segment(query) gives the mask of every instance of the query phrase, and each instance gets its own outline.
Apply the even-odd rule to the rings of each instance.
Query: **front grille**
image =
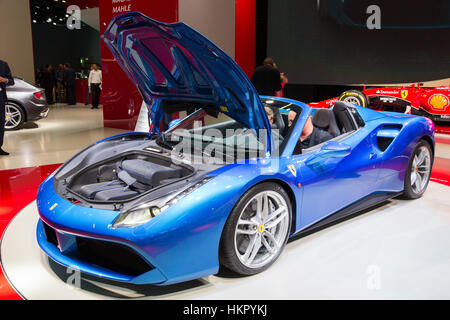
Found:
[[[76,237],[77,250],[72,251],[68,256],[79,260],[117,273],[134,277],[140,275],[153,269],[142,257],[129,247],[121,244],[111,242],[85,238],[81,237]],[[58,247],[58,240],[56,230],[44,223],[43,223],[47,241]]]
[[[110,242],[78,237],[77,238],[78,256],[77,258],[88,263],[93,264],[118,273],[133,276],[137,276],[154,269],[150,265],[139,256],[135,251],[128,247],[120,244]]]
[[[56,246],[58,246],[58,242],[57,238],[56,231],[45,223],[43,222],[42,222],[43,224],[46,237],[47,241],[51,243]]]

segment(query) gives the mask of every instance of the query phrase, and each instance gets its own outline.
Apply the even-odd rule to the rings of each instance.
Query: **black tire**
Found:
[[[13,102],[9,101],[7,101],[5,105],[5,113],[7,109],[13,109],[20,113],[19,118],[20,116],[20,118],[14,126],[10,126],[7,128],[8,121],[9,120],[5,119],[5,130],[8,131],[12,131],[21,129],[25,121],[25,114],[22,107],[19,105]]]
[[[222,233],[219,251],[219,261],[221,266],[241,275],[245,276],[260,273],[268,268],[278,259],[286,244],[290,234],[292,219],[292,205],[289,197],[286,191],[278,184],[270,182],[265,182],[255,186],[249,190],[239,199],[228,218]],[[244,209],[254,197],[264,191],[268,191],[275,192],[281,196],[285,201],[288,211],[288,216],[287,231],[281,246],[279,247],[278,251],[267,264],[258,268],[250,268],[243,264],[237,255],[235,247],[235,234],[238,222]]]
[[[421,197],[425,192],[428,185],[430,179],[433,162],[433,153],[430,146],[428,142],[424,140],[420,140],[416,145],[412,153],[408,162],[408,166],[405,174],[404,187],[403,197],[407,199],[416,199]],[[422,148],[426,149],[430,158],[429,161],[429,173],[427,177],[424,185],[419,191],[415,190],[411,182],[411,176],[413,168],[413,163],[415,156],[419,154],[419,153]]]
[[[344,92],[339,96],[338,100],[341,101],[347,102],[363,107],[368,107],[368,100],[365,94],[360,91],[356,90],[349,90]]]

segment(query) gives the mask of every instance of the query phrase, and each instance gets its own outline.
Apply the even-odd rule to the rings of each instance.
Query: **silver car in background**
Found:
[[[14,78],[16,85],[7,87],[7,100],[5,108],[6,114],[5,130],[15,130],[20,129],[25,122],[35,121],[47,117],[49,109],[47,104],[45,92],[44,90],[36,87],[19,78]]]

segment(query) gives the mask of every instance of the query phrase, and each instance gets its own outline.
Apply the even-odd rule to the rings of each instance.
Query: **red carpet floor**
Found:
[[[50,174],[60,166],[60,164],[55,164],[36,167],[0,171],[0,240],[4,231],[9,223],[14,217],[18,213],[29,204],[36,199],[37,190],[41,182],[45,180]],[[450,186],[450,159],[436,158],[433,169],[431,179],[432,181],[444,184]],[[0,268],[0,300],[18,300],[22,299],[10,285],[4,275]]]
[[[9,223],[14,217],[18,213],[26,206],[36,199],[37,190],[41,182],[45,180],[50,174],[60,166],[59,164],[9,170],[0,171],[0,240],[4,231]],[[9,284],[0,268],[0,300],[17,300],[21,298]],[[1,260],[1,251],[0,258]]]

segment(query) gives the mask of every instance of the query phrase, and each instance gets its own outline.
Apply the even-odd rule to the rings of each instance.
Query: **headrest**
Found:
[[[354,107],[351,103],[340,101],[336,101],[334,105],[333,109],[337,111],[343,110],[347,110],[349,107],[354,108]]]
[[[313,118],[312,116],[312,121],[315,126],[319,128],[328,128],[330,124],[332,115],[330,114],[331,112],[331,110],[325,109],[318,109],[314,114]]]

